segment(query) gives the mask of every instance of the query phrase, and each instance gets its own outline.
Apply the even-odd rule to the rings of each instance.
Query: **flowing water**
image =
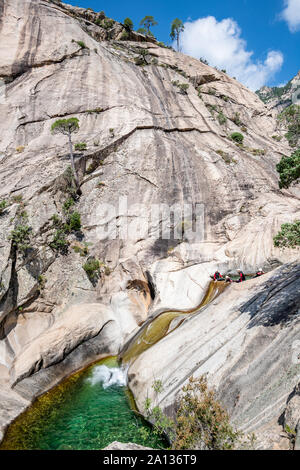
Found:
[[[149,322],[144,325],[122,355],[123,368],[119,367],[116,358],[107,358],[72,376],[39,398],[21,415],[11,424],[1,445],[0,449],[18,450],[45,449],[51,450],[62,449],[78,450],[101,449],[116,440],[122,442],[132,442],[154,448],[163,448],[167,446],[167,442],[154,434],[152,428],[134,410],[134,401],[126,386],[126,367],[140,354],[179,326],[188,315],[199,313],[204,307],[218,296],[228,286],[223,282],[211,282],[207,291],[202,301],[198,307],[189,311],[165,311]]]
[[[130,363],[143,352],[149,348],[175,329],[190,315],[198,313],[207,305],[219,295],[220,295],[229,284],[222,282],[217,282],[211,281],[206,293],[200,304],[192,310],[188,311],[178,311],[176,310],[163,312],[150,322],[144,325],[122,353],[121,357],[123,364]],[[178,319],[179,321],[173,321]]]
[[[83,371],[75,374],[61,384],[39,398],[10,426],[0,449],[19,450],[43,449],[53,450],[62,449],[79,450],[102,449],[113,441],[132,442],[154,448],[166,447],[167,443],[153,434],[151,427],[133,411],[133,400],[126,388],[126,370],[119,368],[115,358],[108,358]]]

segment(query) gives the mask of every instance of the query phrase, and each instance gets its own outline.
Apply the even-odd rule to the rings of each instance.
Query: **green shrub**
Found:
[[[65,227],[66,232],[68,232],[79,231],[81,228],[81,217],[79,213],[80,212],[75,211],[74,212],[70,214],[66,224]]]
[[[190,378],[188,384],[182,388],[176,407],[175,421],[167,417],[158,406],[152,407],[151,399],[147,398],[144,403],[144,412],[146,416],[153,424],[153,433],[161,436],[167,434],[172,444],[171,449],[177,450],[192,449],[223,450],[232,449],[237,447],[242,448],[249,448],[253,442],[254,436],[244,436],[242,432],[237,431],[230,423],[229,415],[216,399],[214,390],[208,388],[207,380],[204,375],[197,379]],[[157,397],[163,390],[163,383],[159,380],[155,380],[152,385],[153,389]]]
[[[50,243],[49,245],[53,251],[56,251],[61,253],[62,254],[67,254],[68,250],[69,244],[68,240],[66,238],[65,231],[62,229],[58,229],[55,233],[53,239]]]
[[[128,31],[126,30],[125,29],[122,33],[121,38],[120,36],[120,40],[126,41],[130,39],[130,35]]]
[[[179,88],[181,93],[183,94],[187,94],[187,91],[189,87],[189,84],[184,83],[180,83],[178,86]]]
[[[108,18],[104,19],[102,23],[102,27],[107,30],[112,28],[113,27],[115,22],[113,21],[115,20],[110,19],[106,19]]]
[[[89,253],[88,245],[89,244],[85,243],[82,245],[80,244],[72,246],[73,249],[75,253],[79,253],[81,257],[84,257],[88,255]]]
[[[123,22],[125,28],[126,28],[127,31],[132,31],[134,29],[134,25],[131,19],[127,17],[126,19],[125,17],[124,24]]]
[[[9,238],[12,242],[12,245],[16,247],[16,249],[24,253],[30,248],[31,248],[30,241],[30,234],[32,230],[32,228],[28,225],[23,222],[25,222],[24,220],[18,224],[15,228],[15,229],[10,232]]]
[[[76,143],[75,146],[75,150],[82,151],[86,150],[87,148],[87,144],[84,142],[78,142],[80,143]]]
[[[97,107],[99,108],[92,109],[85,111],[89,114],[99,114],[103,112],[103,108]]]
[[[206,106],[210,113],[214,116],[214,112],[217,112],[218,110],[217,106],[215,105],[207,104]]]
[[[278,120],[284,123],[287,127],[288,132],[285,135],[291,147],[296,147],[300,139],[300,106],[294,104],[290,106],[286,109],[278,116]]]
[[[230,101],[229,100],[229,97],[226,95],[221,95],[220,98],[226,102]]]
[[[300,245],[300,220],[297,220],[293,223],[286,223],[281,225],[281,230],[273,239],[275,247],[285,247],[294,248]]]
[[[220,124],[220,125],[224,125],[227,121],[227,119],[225,115],[224,115],[222,111],[220,112],[219,112],[218,116],[218,120]]]
[[[148,65],[147,57],[149,54],[149,53],[148,49],[140,48],[137,53],[139,54],[139,56],[135,58],[135,64],[141,66]]]
[[[241,126],[242,124],[242,122],[240,118],[240,114],[237,112],[236,112],[233,117],[232,120],[237,126]]]
[[[7,206],[7,202],[6,200],[2,200],[0,203],[0,215],[2,215],[4,213]]]
[[[221,150],[218,150],[215,152],[221,156],[223,160],[226,164],[236,163],[238,162],[227,153]]]
[[[23,201],[23,197],[21,193],[20,195],[16,195],[12,196],[12,202],[15,203],[21,203]]]
[[[201,57],[199,60],[201,60],[199,61],[206,65],[209,65],[209,63],[206,59]]]
[[[45,287],[46,281],[46,277],[42,275],[39,275],[38,278],[39,290],[42,291]]]
[[[172,84],[177,87],[179,88],[181,94],[187,94],[187,91],[189,87],[189,84],[184,83],[180,83],[178,80],[174,81],[176,80],[172,81]]]
[[[77,43],[82,49],[87,48],[87,47],[83,41],[76,41]]]
[[[289,157],[283,156],[280,162],[276,166],[277,171],[280,175],[279,188],[288,188],[293,182],[297,182],[300,177],[300,148]]]
[[[224,410],[216,399],[214,391],[208,389],[207,381],[206,377],[202,376],[198,379],[190,378],[188,384],[182,389],[183,393],[179,401],[177,414],[176,437],[172,447],[177,450],[186,449],[197,449],[222,450],[233,449],[242,435],[231,426],[228,413]]]
[[[252,149],[250,148],[249,150],[253,155],[258,156],[262,156],[266,154],[266,150],[264,149],[258,149],[252,148]]]
[[[75,202],[73,198],[71,197],[67,199],[63,205],[63,212],[68,213],[70,208],[75,204]]]
[[[82,266],[85,271],[89,279],[93,285],[96,283],[100,276],[100,262],[96,258],[92,257],[87,260],[87,262]]]
[[[241,133],[235,132],[233,133],[232,133],[230,137],[231,137],[231,139],[237,143],[242,144],[244,139],[244,137]]]
[[[57,214],[53,214],[51,218],[52,222],[53,220],[53,225],[57,227],[62,225],[63,223],[59,216]]]

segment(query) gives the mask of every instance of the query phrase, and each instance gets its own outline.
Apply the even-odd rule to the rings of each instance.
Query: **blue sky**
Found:
[[[128,2],[117,0],[112,1],[84,0],[68,0],[66,3],[83,7],[89,7],[97,11],[103,10],[107,16],[121,22],[127,17],[131,18],[137,30],[140,20],[146,15],[153,15],[159,24],[152,29],[157,39],[171,45],[170,35],[170,25],[173,19],[179,17],[184,23],[188,22],[182,41],[182,51],[198,57],[206,56],[211,64],[223,68],[253,89],[263,84],[272,86],[284,83],[297,74],[300,68],[299,52],[300,48],[300,0],[213,0],[205,1],[185,0],[181,1],[173,0],[132,1]]]

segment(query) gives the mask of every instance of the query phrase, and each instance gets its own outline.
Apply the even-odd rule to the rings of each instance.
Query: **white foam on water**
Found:
[[[113,385],[119,386],[121,387],[126,386],[127,382],[127,369],[121,368],[110,368],[104,365],[96,366],[93,370],[92,377],[88,378],[88,382],[94,385],[101,383],[104,389],[105,389]]]

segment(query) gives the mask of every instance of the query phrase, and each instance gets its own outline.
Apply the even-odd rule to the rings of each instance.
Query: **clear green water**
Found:
[[[101,382],[94,380],[100,365],[105,365],[110,368],[117,367],[116,358],[108,358],[74,375],[41,397],[10,426],[5,438],[0,447],[3,450],[39,449],[43,450],[72,449],[80,450],[101,449],[116,440],[123,442],[133,442],[143,445],[156,448],[166,447],[166,443],[153,434],[150,426],[132,410],[132,401],[125,386],[113,385],[104,389]]]

